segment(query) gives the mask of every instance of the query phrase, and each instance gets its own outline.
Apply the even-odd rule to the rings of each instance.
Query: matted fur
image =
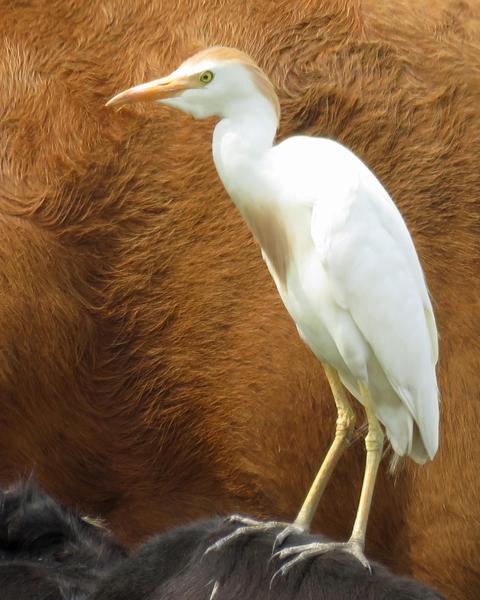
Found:
[[[258,61],[278,90],[282,108],[280,138],[297,132],[334,137],[354,150],[383,182],[399,206],[412,232],[434,301],[441,338],[439,381],[442,395],[440,451],[433,462],[419,469],[409,462],[395,480],[380,472],[369,525],[367,554],[439,588],[449,599],[475,598],[479,584],[480,365],[478,352],[480,136],[479,20],[476,3],[444,0],[432,3],[329,0],[220,0],[210,5],[200,0],[167,3],[154,0],[0,2],[0,475],[3,482],[34,468],[43,486],[66,502],[103,517],[124,540],[137,541],[154,531],[216,511],[240,511],[267,517],[294,517],[334,432],[335,409],[319,363],[304,347],[278,297],[252,237],[217,180],[211,157],[211,125],[154,105],[111,111],[103,105],[116,91],[172,71],[193,52],[212,45],[238,46]],[[356,443],[342,459],[320,506],[315,527],[329,537],[349,535],[358,499],[364,461],[363,443]]]

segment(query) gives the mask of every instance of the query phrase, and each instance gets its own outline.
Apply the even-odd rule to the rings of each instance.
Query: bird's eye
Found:
[[[204,71],[200,76],[200,81],[205,84],[207,84],[212,81],[213,77],[214,77],[213,73],[210,71]]]

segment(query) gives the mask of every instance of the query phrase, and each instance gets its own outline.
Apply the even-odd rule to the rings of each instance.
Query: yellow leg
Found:
[[[358,543],[363,549],[365,542],[365,538],[368,520],[375,484],[378,468],[382,456],[384,437],[384,433],[378,421],[373,412],[371,398],[369,390],[359,381],[360,391],[364,404],[368,422],[368,433],[365,439],[366,453],[366,464],[360,499],[356,517],[350,540],[351,542]]]
[[[384,434],[380,425],[373,412],[371,397],[367,388],[359,381],[359,386],[368,419],[368,433],[365,439],[366,451],[366,464],[364,478],[356,518],[350,539],[347,543],[327,542],[317,542],[295,546],[291,546],[278,552],[276,556],[280,559],[289,558],[288,562],[283,565],[275,575],[280,574],[285,575],[293,566],[302,562],[308,558],[330,551],[339,550],[349,553],[358,559],[366,568],[370,569],[369,563],[363,553],[368,520],[378,467],[381,459],[384,438]]]
[[[345,390],[335,369],[323,364],[336,404],[338,414],[337,418],[335,438],[308,493],[306,498],[295,520],[292,524],[271,521],[263,523],[250,518],[239,515],[234,515],[228,519],[230,523],[242,525],[233,532],[217,541],[207,549],[206,553],[218,550],[242,536],[252,533],[257,533],[281,526],[285,528],[277,535],[274,547],[281,545],[288,536],[295,532],[308,530],[323,492],[334,469],[341,455],[350,442],[350,438],[355,422],[355,414],[352,409]]]
[[[293,524],[293,525],[308,531],[319,502],[322,495],[339,459],[350,442],[350,437],[354,427],[355,421],[355,415],[347,397],[346,391],[338,375],[337,371],[324,363],[325,372],[330,385],[337,408],[337,416],[335,437],[333,442],[329,449],[313,483],[301,508]]]

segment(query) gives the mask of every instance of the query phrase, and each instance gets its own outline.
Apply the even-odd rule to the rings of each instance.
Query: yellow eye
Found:
[[[200,76],[200,81],[205,84],[207,84],[212,81],[213,77],[214,77],[213,73],[210,71],[204,71]]]

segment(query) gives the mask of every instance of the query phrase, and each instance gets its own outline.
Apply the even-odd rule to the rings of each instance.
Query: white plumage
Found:
[[[396,453],[409,455],[419,463],[433,457],[438,447],[438,395],[435,372],[438,355],[438,343],[433,311],[417,255],[404,221],[384,188],[361,161],[339,144],[328,140],[305,138],[292,138],[277,148],[285,164],[304,166],[303,155],[315,157],[321,166],[316,170],[311,192],[314,197],[309,228],[313,245],[300,268],[299,278],[308,282],[307,298],[310,303],[329,307],[319,315],[330,341],[315,335],[315,318],[303,320],[302,315],[291,312],[306,342],[323,362],[328,362],[338,370],[342,382],[358,400],[362,401],[356,382],[362,379],[370,389],[375,413],[386,429],[387,435]],[[311,269],[321,271],[322,290],[309,282],[315,275]],[[289,291],[283,299],[290,312]],[[325,355],[321,349],[330,344],[330,356]]]
[[[368,168],[346,148],[331,140],[299,136],[290,138],[269,150],[252,164],[242,164],[236,155],[225,160],[216,158],[219,173],[241,211],[249,213],[244,204],[256,203],[265,205],[285,227],[289,241],[291,257],[285,282],[280,281],[267,256],[266,261],[284,304],[295,322],[302,338],[321,361],[329,364],[337,370],[343,383],[358,400],[362,401],[357,383],[361,379],[370,389],[376,415],[383,424],[395,452],[400,455],[407,454],[420,463],[434,456],[438,445],[438,395],[435,372],[438,355],[438,343],[433,311],[419,261],[406,225],[391,198]],[[229,182],[243,179],[242,187]],[[214,146],[223,144],[221,139],[214,140]]]
[[[406,225],[390,196],[363,162],[343,146],[331,140],[304,136],[292,137],[275,146],[273,141],[279,122],[279,104],[272,86],[263,72],[245,54],[229,48],[210,48],[190,58],[168,77],[122,92],[108,103],[116,105],[150,98],[199,117],[220,116],[213,138],[213,158],[221,180],[255,236],[280,295],[303,340],[324,364],[339,413],[335,440],[294,525],[307,529],[319,498],[353,428],[353,414],[339,381],[365,406],[369,423],[366,474],[353,534],[344,548],[368,565],[363,555],[364,536],[383,439],[377,420],[381,422],[396,454],[408,455],[420,464],[434,457],[438,446],[439,412],[435,367],[438,357],[438,342],[434,315],[419,260]],[[325,551],[325,545],[315,545],[315,549],[289,548],[280,555],[298,554],[291,565],[309,553]],[[245,531],[262,527],[248,522]]]

